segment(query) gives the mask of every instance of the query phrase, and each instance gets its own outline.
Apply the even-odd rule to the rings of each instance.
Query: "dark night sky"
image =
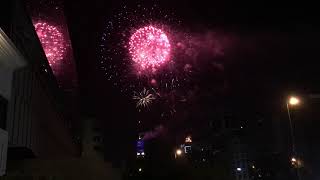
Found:
[[[280,95],[288,91],[302,88],[308,92],[318,89],[317,83],[312,83],[317,80],[317,69],[315,65],[319,49],[317,45],[319,38],[315,14],[312,4],[293,4],[279,3],[275,1],[259,2],[244,1],[240,2],[226,1],[209,1],[199,0],[197,1],[161,1],[157,4],[174,12],[182,21],[187,26],[218,28],[231,33],[237,38],[236,43],[233,48],[233,52],[227,55],[227,62],[225,66],[225,76],[231,88],[231,92],[237,94],[245,94],[254,99],[262,94],[270,95],[275,94]],[[82,97],[85,110],[91,109],[92,113],[106,109],[112,98],[121,99],[126,103],[126,99],[121,94],[115,95],[117,90],[110,87],[99,71],[96,49],[102,26],[102,22],[119,7],[119,1],[110,1],[95,0],[79,2],[66,1],[66,11],[72,40],[78,67]]]
[[[276,1],[206,1],[202,0],[192,1],[173,1],[165,0],[158,3],[161,7],[165,7],[174,12],[184,25],[196,29],[202,27],[216,29],[232,34],[235,39],[231,53],[226,55],[224,65],[223,75],[216,75],[222,77],[228,85],[224,95],[228,101],[245,109],[269,112],[276,108],[284,108],[279,104],[287,93],[292,92],[306,93],[319,92],[319,80],[318,65],[320,48],[319,43],[320,38],[316,12],[314,4],[308,4],[280,3]],[[121,1],[92,0],[88,1],[67,1],[65,6],[74,52],[78,67],[82,107],[83,111],[96,116],[105,123],[106,127],[119,127],[119,122],[128,126],[121,126],[123,133],[127,135],[134,125],[134,119],[138,117],[133,101],[119,93],[117,89],[111,86],[99,70],[96,49],[103,22],[118,8]],[[211,84],[210,74],[203,73],[200,77],[201,84]],[[134,5],[136,2],[129,1]],[[126,137],[121,135],[120,139]]]

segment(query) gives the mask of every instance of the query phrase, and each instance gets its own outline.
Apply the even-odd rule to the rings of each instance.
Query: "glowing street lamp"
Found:
[[[176,149],[175,154],[175,158],[182,156],[183,152],[181,149]]]
[[[295,156],[296,152],[295,147],[295,142],[294,133],[292,120],[290,112],[290,106],[296,106],[300,104],[300,99],[298,97],[294,96],[290,96],[287,101],[286,104],[288,116],[290,127],[291,136],[292,146],[292,150]]]
[[[288,101],[289,105],[294,106],[301,104],[300,103],[300,99],[298,97],[292,96],[291,96]]]
[[[182,150],[181,149],[177,149],[176,151],[176,155],[181,156],[182,154]]]
[[[291,137],[292,147],[292,152],[294,156],[297,155],[295,143],[295,139],[294,134],[293,124],[290,112],[290,106],[296,106],[300,104],[300,99],[298,97],[294,96],[290,96],[286,103],[287,110],[289,122],[290,128]],[[294,157],[292,157],[291,160],[291,164],[295,167],[299,160]],[[298,179],[299,180],[301,179],[300,175],[299,168],[295,168],[297,169],[297,173]]]

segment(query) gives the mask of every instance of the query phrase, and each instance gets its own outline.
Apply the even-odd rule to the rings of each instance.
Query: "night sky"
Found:
[[[177,18],[181,20],[181,24],[190,31],[204,33],[212,31],[218,32],[232,40],[225,54],[217,60],[222,63],[211,66],[201,66],[201,70],[192,79],[197,88],[193,92],[194,101],[186,106],[179,106],[177,111],[187,109],[191,111],[192,117],[185,118],[186,114],[178,112],[174,120],[166,124],[176,132],[184,131],[184,124],[191,119],[197,119],[197,124],[208,117],[211,108],[221,108],[230,105],[245,116],[251,112],[258,113],[280,112],[285,110],[284,102],[287,95],[291,93],[303,94],[318,93],[320,88],[318,66],[320,48],[319,43],[320,38],[315,5],[309,4],[280,3],[276,1],[235,1],[207,1],[201,0],[193,1],[158,1],[159,6],[174,13]],[[157,117],[158,109],[153,107],[142,116],[135,107],[135,102],[129,97],[123,94],[107,80],[99,68],[99,63],[97,51],[99,41],[105,22],[121,5],[123,1],[106,1],[102,0],[80,1],[65,1],[65,11],[79,76],[79,83],[82,113],[94,116],[103,123],[106,129],[106,137],[112,137],[111,142],[118,147],[126,147],[125,142],[130,143],[135,139],[136,123],[139,118],[147,122],[147,127],[153,128],[158,125],[160,121]],[[147,0],[139,2],[146,7],[153,3]],[[139,3],[136,2],[127,1],[128,6]],[[179,133],[172,133],[173,137]],[[314,126],[312,130],[320,126]],[[308,117],[307,113],[303,113]]]
[[[268,95],[275,93],[286,93],[291,90],[302,90],[309,93],[317,89],[316,77],[317,69],[315,65],[318,54],[318,44],[319,36],[317,32],[319,27],[316,23],[316,12],[311,4],[280,4],[272,1],[255,3],[250,2],[214,1],[210,2],[199,0],[201,1],[177,1],[173,2],[165,1],[157,2],[161,6],[173,11],[186,27],[203,32],[213,29],[228,33],[235,40],[231,48],[231,52],[223,57],[224,71],[223,77],[228,82],[229,90],[233,93],[245,93],[254,98],[261,93]],[[105,108],[113,97],[118,100],[118,96],[110,95],[112,90],[97,68],[97,47],[99,38],[103,29],[103,24],[111,14],[117,10],[122,3],[118,2],[109,2],[96,0],[88,2],[77,2],[67,1],[65,7],[75,54],[77,61],[83,98],[89,103],[84,103],[85,109],[92,107],[94,111],[96,105]],[[140,3],[134,2],[129,2],[134,5]],[[105,105],[100,106],[100,102]],[[142,0],[140,4],[144,4]]]

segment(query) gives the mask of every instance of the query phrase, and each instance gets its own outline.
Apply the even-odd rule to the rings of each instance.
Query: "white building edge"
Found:
[[[14,71],[26,65],[26,62],[23,57],[8,37],[0,27],[0,96],[9,102],[11,97],[13,75]],[[6,172],[7,153],[8,147],[8,132],[2,129],[0,129],[0,176],[2,176],[7,173]],[[0,121],[7,121],[7,119],[0,119]],[[9,112],[9,108],[5,108],[8,110]]]

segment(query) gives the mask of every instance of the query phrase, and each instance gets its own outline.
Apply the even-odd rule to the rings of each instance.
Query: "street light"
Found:
[[[176,151],[176,155],[179,156],[183,155],[182,154],[182,150],[181,149],[177,149]]]
[[[293,126],[292,120],[290,112],[290,106],[296,106],[300,104],[300,99],[298,97],[294,96],[290,96],[286,103],[287,110],[288,116],[290,127],[291,138],[292,144],[292,151],[293,155],[296,155],[296,151],[295,142]]]
[[[180,149],[176,149],[175,154],[175,158],[182,156],[183,151]]]
[[[300,101],[301,100],[297,97],[293,96],[291,96],[288,101],[289,105],[293,106],[298,105],[299,105]]]
[[[290,106],[296,106],[300,104],[300,99],[298,97],[294,96],[290,96],[286,103],[286,105],[288,116],[290,128],[291,139],[292,145],[292,150],[293,156],[295,156],[297,155],[295,141],[294,133],[293,124],[290,112]],[[297,160],[295,157],[292,157],[291,160],[291,162],[293,165],[296,164]],[[297,171],[298,180],[301,180],[300,171],[299,173],[299,168],[297,168],[296,167]]]

